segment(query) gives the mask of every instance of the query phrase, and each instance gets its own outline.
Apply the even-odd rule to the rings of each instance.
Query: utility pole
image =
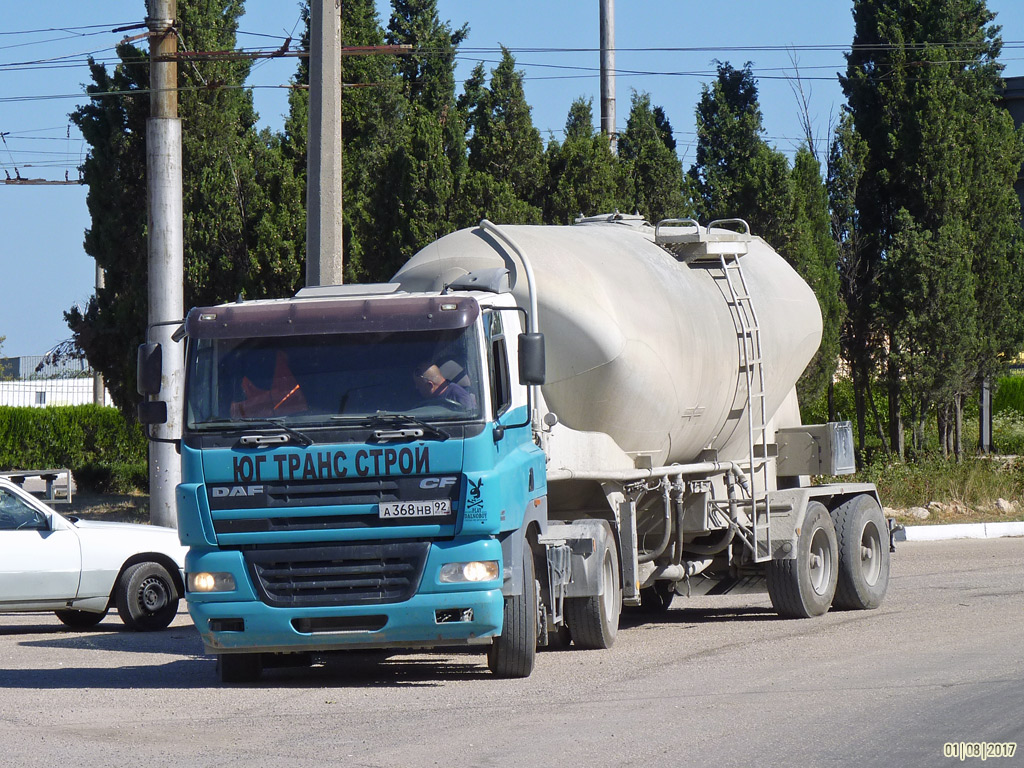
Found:
[[[181,345],[170,338],[183,317],[183,222],[181,125],[178,116],[177,79],[176,0],[147,0],[147,24],[150,37],[151,67],[151,112],[146,131],[148,194],[148,340],[161,344],[163,360],[160,399],[167,403],[167,422],[154,427],[154,437],[169,441],[181,438],[184,357]],[[150,442],[150,519],[155,524],[176,526],[175,490],[181,479],[180,457],[174,443],[155,440]]]
[[[310,0],[310,92],[308,134],[307,181],[306,286],[339,285],[343,282],[342,200],[341,61],[341,0]]]
[[[99,405],[105,405],[105,383],[102,375],[98,371],[93,374],[93,403]],[[95,266],[95,290],[98,297],[99,292],[105,285],[105,272],[98,262]]]
[[[617,154],[615,78],[614,0],[599,0],[600,4],[600,78],[601,100],[601,129],[608,137],[613,154]]]

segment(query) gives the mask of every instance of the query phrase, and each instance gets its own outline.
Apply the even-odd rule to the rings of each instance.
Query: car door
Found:
[[[78,535],[72,525],[46,507],[36,504],[12,490],[0,486],[0,610],[25,610],[59,607],[77,595],[81,571],[81,553]]]

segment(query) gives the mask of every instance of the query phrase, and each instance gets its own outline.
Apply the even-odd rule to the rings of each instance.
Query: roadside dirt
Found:
[[[144,494],[132,495],[94,494],[80,493],[73,495],[71,503],[53,503],[53,508],[64,516],[74,516],[82,518],[115,522],[149,523],[149,496]]]

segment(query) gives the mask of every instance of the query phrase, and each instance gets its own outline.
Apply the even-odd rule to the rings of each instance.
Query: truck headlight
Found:
[[[476,561],[444,564],[441,569],[439,578],[442,583],[477,582],[496,580],[500,574],[500,569],[498,561]]]
[[[219,573],[202,572],[188,573],[188,589],[192,592],[217,592],[232,591],[236,589],[236,583],[233,575],[229,573],[217,572]]]

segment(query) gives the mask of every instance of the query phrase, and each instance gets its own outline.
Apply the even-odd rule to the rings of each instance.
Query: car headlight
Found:
[[[208,572],[188,573],[188,589],[192,592],[217,592],[232,591],[236,589],[236,583],[233,575],[229,573],[218,572],[214,573]]]
[[[501,573],[498,561],[476,561],[444,564],[441,569],[439,578],[442,583],[475,582],[491,581],[497,579]]]

